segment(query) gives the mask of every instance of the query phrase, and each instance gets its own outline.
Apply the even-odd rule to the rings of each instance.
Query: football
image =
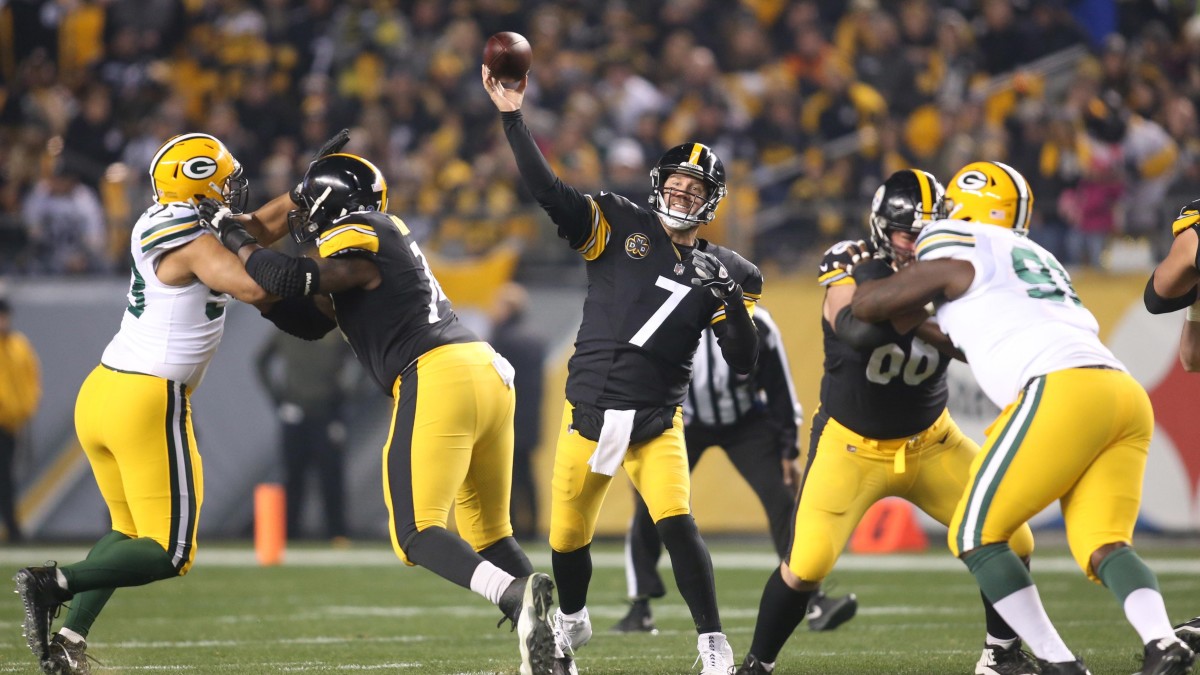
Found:
[[[483,62],[489,69],[494,77],[505,83],[509,83],[519,81],[526,75],[530,68],[532,60],[532,51],[529,42],[520,34],[513,32],[500,32],[491,36],[487,41],[484,49]]]

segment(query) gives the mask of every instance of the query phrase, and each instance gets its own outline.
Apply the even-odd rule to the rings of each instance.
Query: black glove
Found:
[[[825,266],[832,259],[831,269],[840,269],[852,275],[856,266],[872,259],[876,252],[868,243],[862,240],[852,242],[841,242],[826,252],[826,259],[823,263],[821,269],[822,275],[829,271]]]
[[[311,161],[315,161],[328,155],[340,152],[348,142],[350,137],[349,129],[344,128],[338,132],[324,143],[314,154]],[[290,191],[289,196],[292,202],[298,206],[304,206],[301,196],[302,183],[299,183]]]
[[[695,249],[692,254],[692,263],[694,267],[696,276],[691,282],[694,286],[708,289],[717,298],[723,301],[730,297],[740,293],[740,286],[730,276],[726,268],[715,255]]]
[[[201,200],[197,208],[200,222],[203,227],[213,233],[224,246],[235,254],[246,244],[257,243],[257,239],[248,233],[240,221],[233,217],[232,213],[226,205],[209,197]]]
[[[1172,230],[1173,236],[1177,237],[1189,228],[1195,226],[1200,220],[1200,200],[1196,200],[1181,208],[1179,215],[1174,221],[1172,225]]]

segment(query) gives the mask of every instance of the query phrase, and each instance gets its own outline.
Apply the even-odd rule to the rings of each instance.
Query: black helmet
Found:
[[[870,219],[871,243],[889,261],[895,260],[895,252],[889,234],[889,230],[917,233],[927,224],[945,217],[944,206],[944,188],[932,174],[918,169],[904,169],[894,173],[877,189],[872,202]]]
[[[719,203],[727,193],[724,165],[712,149],[700,143],[687,143],[673,147],[664,153],[650,173],[652,180],[652,192],[649,201],[654,211],[686,227],[692,227],[712,220]],[[708,189],[704,206],[694,214],[671,213],[667,200],[663,197],[663,186],[668,176],[674,173],[681,173],[700,179]]]
[[[288,216],[288,225],[294,239],[299,243],[310,241],[337,219],[350,213],[360,211],[382,211],[387,208],[386,182],[380,171],[366,159],[355,155],[340,153],[323,156],[311,163],[301,183],[299,192],[304,208],[291,211]]]

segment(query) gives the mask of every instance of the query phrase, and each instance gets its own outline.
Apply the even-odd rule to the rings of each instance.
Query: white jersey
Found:
[[[1044,248],[1015,231],[997,226],[945,219],[924,228],[916,244],[916,260],[955,259],[971,262],[976,274],[965,295],[937,306],[936,318],[941,328],[965,355],[976,379],[986,395],[1001,409],[1017,399],[1020,391],[1030,378],[1065,369],[1096,365],[1126,370],[1099,338],[1096,319],[1082,304],[1061,264]]]
[[[226,305],[231,296],[212,290],[197,280],[181,286],[168,286],[158,279],[156,269],[164,254],[207,234],[198,221],[196,210],[186,202],[166,205],[155,205],[142,214],[133,229],[131,237],[132,273],[127,307],[120,329],[103,352],[102,363],[113,369],[147,374],[184,383],[190,391],[198,387],[222,337],[224,326]]]

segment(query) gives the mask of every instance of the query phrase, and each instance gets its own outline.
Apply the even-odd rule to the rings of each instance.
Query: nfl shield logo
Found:
[[[685,269],[684,265],[681,263],[677,263],[674,267],[674,274],[678,276],[683,274]]]

